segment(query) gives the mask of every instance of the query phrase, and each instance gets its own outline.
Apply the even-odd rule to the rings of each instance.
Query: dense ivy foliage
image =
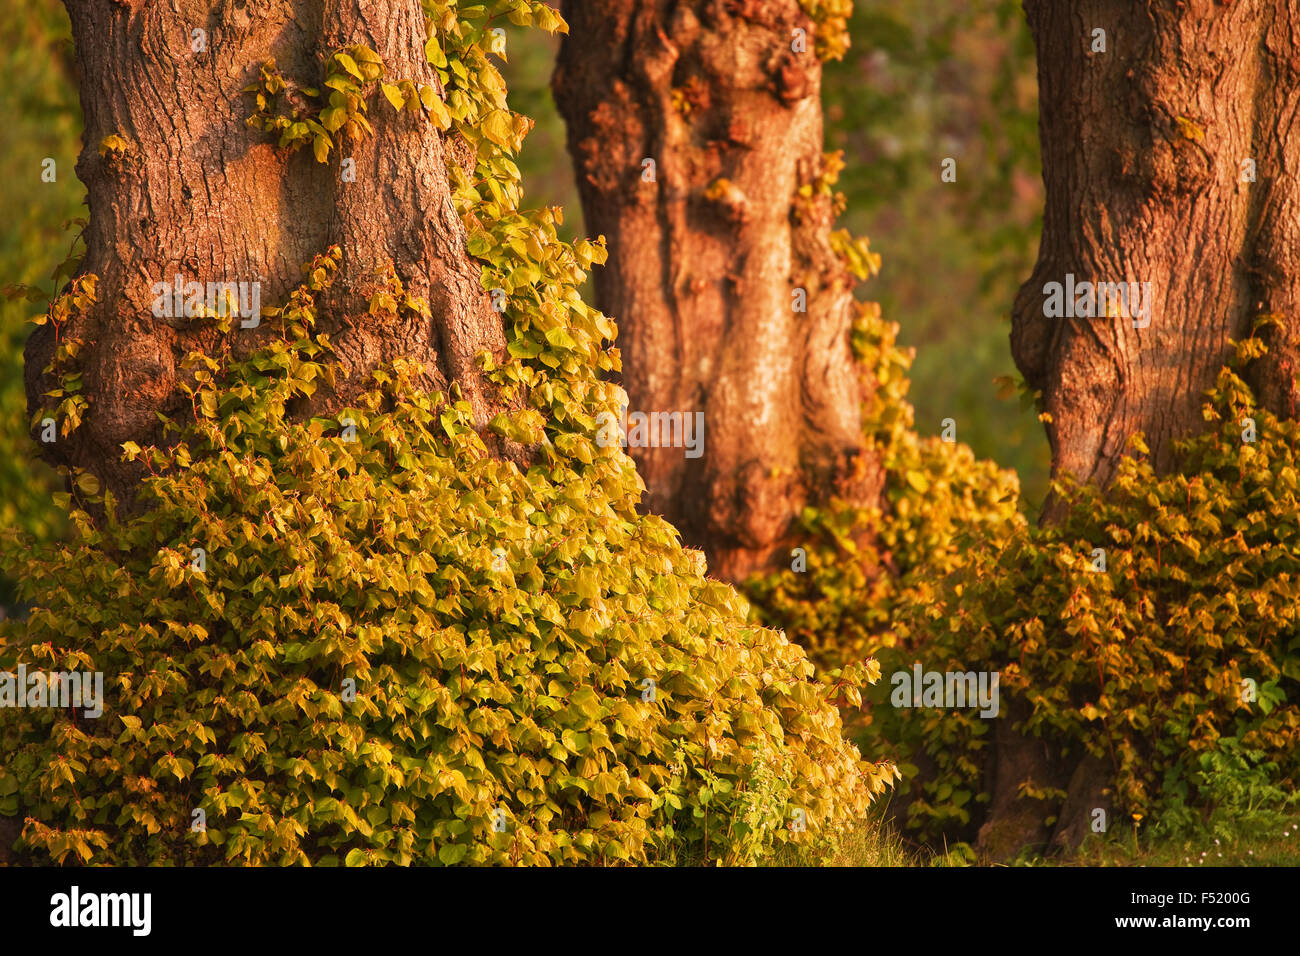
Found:
[[[805,515],[810,537],[807,573],[787,572],[750,585],[762,620],[785,628],[829,667],[872,653],[886,676],[919,660],[928,671],[999,671],[1003,696],[1026,700],[1030,716],[1017,726],[1064,756],[1092,753],[1112,768],[1112,801],[1123,815],[1160,822],[1186,816],[1188,806],[1209,809],[1227,780],[1266,782],[1275,794],[1292,790],[1300,770],[1300,715],[1295,704],[1300,676],[1300,629],[1294,608],[1300,571],[1296,448],[1300,427],[1258,408],[1238,374],[1226,369],[1204,408],[1213,430],[1180,446],[1179,468],[1169,475],[1156,475],[1138,439],[1108,492],[1061,485],[1064,520],[1044,527],[1028,525],[1014,510],[1015,479],[978,462],[960,445],[915,439],[901,392],[877,406],[889,414],[872,420],[888,463],[891,512],[885,515],[837,506]],[[893,708],[887,681],[869,691],[861,740],[865,752],[899,760],[909,826],[923,836],[966,834],[984,792],[991,723],[970,710]],[[861,321],[863,353],[889,388],[906,362],[870,308]],[[1261,344],[1250,338],[1239,347],[1242,362],[1259,355]],[[1047,789],[1033,795],[1058,808],[1065,794]]]
[[[1292,791],[1300,774],[1300,621],[1296,609],[1300,554],[1297,444],[1300,428],[1259,408],[1239,375],[1226,368],[1204,405],[1211,432],[1180,444],[1179,469],[1170,475],[1156,475],[1138,438],[1108,492],[1059,486],[1069,504],[1063,522],[1018,534],[1000,550],[978,548],[958,580],[901,627],[937,637],[937,648],[1002,671],[1004,692],[1021,696],[1032,708],[1022,729],[1064,751],[1089,752],[1112,766],[1115,804],[1126,815],[1157,816],[1164,805],[1195,797],[1188,789],[1206,762],[1247,754],[1251,764],[1269,764],[1272,781]],[[1260,353],[1258,339],[1242,343],[1243,359]],[[942,760],[938,737],[927,740],[926,748]]]
[[[0,709],[0,814],[25,814],[24,849],[36,859],[98,863],[378,863],[757,862],[787,844],[818,858],[896,774],[891,764],[867,764],[842,735],[838,709],[879,673],[870,663],[818,680],[802,649],[778,632],[747,623],[748,605],[732,588],[705,579],[701,554],[683,549],[673,528],[634,509],[643,487],[629,457],[594,441],[596,413],[614,408],[620,394],[602,375],[619,367],[612,322],[582,302],[576,288],[604,247],[558,240],[559,209],[522,212],[518,171],[510,157],[528,123],[510,112],[490,50],[492,18],[563,28],[546,5],[529,0],[463,6],[456,0],[430,0],[430,56],[443,82],[452,129],[477,151],[473,175],[449,164],[457,204],[486,287],[507,292],[508,360],[482,365],[502,387],[517,390],[526,407],[491,423],[497,432],[534,445],[537,460],[527,470],[489,455],[457,396],[419,394],[404,363],[376,373],[374,390],[333,417],[302,420],[290,413],[333,375],[328,337],[314,331],[315,297],[334,280],[340,250],[321,255],[284,308],[262,312],[282,338],[242,364],[194,355],[193,423],[175,423],[166,448],[123,448],[148,466],[144,512],[120,519],[91,475],[75,475],[67,505],[77,540],[41,549],[11,533],[2,557],[35,606],[29,619],[0,628],[0,669],[103,671],[107,702],[97,721],[73,711]],[[394,275],[371,309],[419,308]]]
[[[911,353],[896,346],[897,325],[883,320],[878,304],[858,303],[852,343],[872,390],[862,415],[869,444],[879,454],[886,473],[886,509],[868,509],[836,500],[803,511],[806,569],[753,578],[745,585],[757,620],[782,629],[806,647],[819,666],[830,671],[864,658],[874,659],[885,676],[923,660],[931,669],[936,663],[928,632],[897,626],[934,602],[937,589],[969,564],[972,549],[985,546],[996,553],[1010,536],[1024,532],[1027,523],[1019,511],[1016,476],[976,457],[966,445],[918,435],[907,395]],[[887,681],[868,690],[863,711],[845,716],[856,727],[864,753],[886,755],[900,767],[912,825],[933,836],[946,823],[970,820],[969,802],[981,792],[962,785],[977,777],[990,723],[936,710],[892,708]],[[958,770],[921,776],[917,761],[933,736],[938,752],[955,764]],[[959,670],[979,669],[979,661],[972,659]]]
[[[278,135],[277,144],[281,149],[294,150],[310,142],[316,161],[325,164],[338,136],[359,137],[374,131],[366,116],[368,99],[377,84],[384,97],[395,110],[426,111],[438,130],[446,130],[450,124],[450,116],[432,86],[417,87],[409,80],[384,80],[385,69],[382,59],[375,51],[361,44],[334,51],[325,59],[325,80],[318,86],[300,85],[288,79],[276,68],[274,60],[262,65],[258,80],[242,91],[254,97],[255,110],[245,122],[249,127]]]

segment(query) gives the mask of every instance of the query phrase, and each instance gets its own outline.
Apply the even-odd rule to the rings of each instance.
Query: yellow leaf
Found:
[[[444,130],[450,127],[452,120],[449,112],[443,102],[435,97],[429,108],[431,119],[436,129],[440,130]]]
[[[493,110],[483,121],[480,128],[483,133],[491,142],[506,148],[512,148],[513,142],[514,125],[508,112],[501,110]]]
[[[128,144],[122,137],[114,134],[104,137],[99,144],[99,152],[101,156],[107,156],[110,152],[118,156],[125,151]]]
[[[405,104],[405,99],[399,89],[394,85],[386,83],[381,83],[381,90],[390,103],[396,110],[401,110]]]
[[[316,160],[320,163],[326,163],[331,146],[331,143],[328,137],[318,134],[313,141],[313,150]]]
[[[353,58],[345,53],[337,53],[334,58],[342,67],[359,80],[363,79],[362,74]]]

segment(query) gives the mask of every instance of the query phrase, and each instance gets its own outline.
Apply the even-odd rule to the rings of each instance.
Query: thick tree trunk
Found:
[[[339,142],[324,165],[308,150],[280,151],[269,135],[244,125],[254,106],[242,89],[257,79],[261,65],[274,58],[285,77],[319,87],[325,58],[340,46],[367,45],[383,58],[386,76],[438,87],[423,52],[427,26],[418,0],[325,0],[324,4],[283,0],[250,8],[234,3],[68,0],[76,46],[86,130],[78,174],[89,189],[90,218],[81,272],[98,275],[97,303],[56,333],[84,341],[77,359],[90,405],[81,427],[44,448],[53,462],[90,468],[126,499],[138,473],[118,461],[122,441],[150,442],[158,437],[157,411],[174,416],[183,409],[180,360],[190,350],[245,355],[276,334],[271,323],[219,333],[208,320],[154,316],[155,282],[259,282],[263,308],[280,304],[302,278],[301,267],[336,243],[343,251],[341,274],[319,305],[318,328],[331,333],[341,363],[332,405],[344,402],[369,383],[370,370],[398,356],[424,361],[430,387],[457,383],[485,422],[494,403],[472,360],[479,348],[501,353],[505,333],[465,249],[463,229],[450,200],[442,136],[423,113],[396,112],[378,95],[369,102],[373,135]],[[375,271],[392,266],[408,291],[429,301],[432,317],[368,315],[368,298],[384,280]],[[26,351],[29,405],[44,408],[53,377],[43,374],[55,347],[55,330],[48,324],[33,334]],[[111,135],[127,142],[124,153],[101,155],[100,142]],[[351,158],[356,177],[341,175],[343,158]]]
[[[837,496],[864,503],[878,502],[883,480],[877,461],[864,451],[859,412],[863,386],[849,346],[854,281],[829,244],[834,212],[828,191],[799,196],[824,170],[819,61],[814,51],[813,25],[795,0],[759,3],[706,0],[575,0],[562,6],[570,26],[552,84],[568,133],[588,230],[609,239],[610,263],[595,276],[598,304],[617,321],[630,412],[704,412],[705,454],[689,458],[682,447],[638,447],[634,432],[628,442],[648,489],[646,507],[671,519],[689,543],[705,549],[713,574],[734,581],[788,558],[794,519],[805,504]]]
[[[1293,317],[1300,306],[1300,286],[1295,281],[1300,253],[1300,194],[1292,178],[1300,158],[1298,29],[1300,1],[1225,4],[1211,0],[1134,4],[1118,0],[1027,0],[1025,5],[1038,50],[1046,208],[1039,262],[1015,303],[1012,342],[1016,361],[1030,386],[1042,390],[1056,472],[1107,484],[1133,432],[1143,432],[1157,467],[1168,469],[1174,441],[1202,429],[1203,394],[1232,352],[1228,339],[1243,337],[1261,313]],[[1150,283],[1150,314],[1138,317],[1056,318],[1044,316],[1046,283],[1065,281],[1068,273],[1077,281]],[[1292,323],[1270,343],[1271,354],[1258,376],[1264,402],[1289,415],[1295,399],[1296,324]],[[1105,30],[1106,52],[1094,52],[1094,30]]]
[[[1300,163],[1300,50],[1300,1],[1257,4],[1191,0],[1136,4],[1123,0],[1026,0],[1025,7],[1037,45],[1046,208],[1039,262],[1014,303],[1012,342],[1015,359],[1030,386],[1042,392],[1055,473],[1107,485],[1133,433],[1142,432],[1158,470],[1172,467],[1173,442],[1203,428],[1203,393],[1233,353],[1228,339],[1245,337],[1261,314],[1276,313],[1284,326],[1270,333],[1270,354],[1251,369],[1262,401],[1278,414],[1294,415],[1300,291],[1300,194],[1292,178]],[[1097,806],[1105,767],[1052,768],[1040,757],[1041,744],[999,736],[994,812],[980,837],[986,847],[1015,847],[1029,843],[1073,844],[1088,830],[1079,817]],[[1075,283],[1140,283],[1139,303],[1105,303],[1089,318],[1086,291],[1076,298],[1074,315],[1054,315],[1048,283],[1066,284],[1070,275]],[[1066,787],[1071,795],[1053,832],[1014,795],[1020,782]],[[1059,503],[1049,501],[1043,520],[1052,521]]]

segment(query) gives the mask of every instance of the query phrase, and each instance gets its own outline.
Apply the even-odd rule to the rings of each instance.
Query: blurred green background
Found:
[[[839,184],[850,199],[844,225],[870,238],[884,269],[860,291],[881,303],[886,317],[901,324],[901,342],[916,349],[911,392],[919,432],[937,435],[943,418],[956,419],[959,441],[1020,474],[1027,509],[1036,509],[1044,494],[1049,456],[1041,425],[1016,398],[999,398],[994,378],[1016,375],[1008,346],[1008,312],[1017,287],[1034,263],[1042,204],[1036,125],[1036,86],[1032,45],[1017,0],[858,0],[851,24],[853,47],[842,61],[828,65],[824,86],[828,149],[843,149],[847,165]],[[56,0],[0,0],[0,117],[8,138],[0,158],[0,286],[26,282],[52,292],[51,272],[66,257],[77,227],[64,224],[85,214],[84,191],[74,176],[81,129],[67,16]],[[39,304],[0,299],[0,528],[18,527],[44,540],[63,531],[49,497],[61,479],[35,461],[27,427],[21,363],[21,347]],[[582,219],[561,123],[548,90],[555,46],[542,31],[509,28],[507,73],[513,107],[538,121],[521,157],[529,206],[562,205],[569,237],[582,233]],[[941,165],[948,156],[957,161],[957,182],[941,182]],[[56,181],[42,181],[43,160],[55,160]],[[0,581],[0,609],[8,602]]]
[[[53,292],[52,272],[67,256],[78,227],[64,224],[85,214],[84,190],[73,172],[80,147],[81,117],[76,93],[70,32],[63,6],[49,0],[21,3],[16,0],[0,0],[0,119],[7,142],[0,159],[0,288],[20,282]],[[42,304],[0,297],[0,529],[19,528],[44,541],[62,533],[61,513],[52,504],[50,494],[61,487],[61,478],[35,459],[35,445],[28,433],[22,369],[22,345],[33,327],[28,319],[42,311]],[[0,615],[11,603],[8,583],[0,579]],[[47,158],[54,161],[52,182],[43,181]]]

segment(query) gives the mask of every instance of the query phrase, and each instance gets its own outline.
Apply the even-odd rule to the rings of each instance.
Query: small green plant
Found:
[[[1258,837],[1281,830],[1295,813],[1300,795],[1278,784],[1278,779],[1284,776],[1276,760],[1269,760],[1263,750],[1246,748],[1236,736],[1220,737],[1215,747],[1178,763],[1167,773],[1161,789],[1162,801],[1156,813],[1155,833],[1178,837],[1201,834],[1224,840]],[[1244,721],[1241,730],[1248,728]]]
[[[936,854],[930,861],[930,866],[935,867],[950,868],[955,867],[960,868],[978,865],[978,854],[968,843],[959,842],[945,847],[944,852]]]

